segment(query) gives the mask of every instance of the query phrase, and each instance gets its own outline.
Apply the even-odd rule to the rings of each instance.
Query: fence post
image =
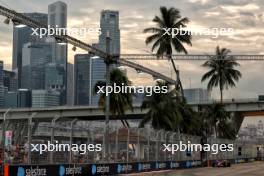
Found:
[[[148,128],[148,134],[147,132],[148,138],[147,136],[148,144],[148,153],[147,160],[150,161],[150,130]]]
[[[137,159],[139,163],[140,160],[140,128],[138,128],[137,131],[138,131],[137,138]]]
[[[129,142],[130,138],[130,130],[131,129],[127,128],[127,164],[129,161],[129,146],[130,140]]]
[[[166,146],[167,144],[167,135],[171,132],[167,131],[165,134],[165,139],[164,139]],[[164,155],[165,157],[165,161],[167,161],[167,151],[166,150]]]
[[[155,155],[156,163],[158,161],[159,157],[158,158],[159,152],[159,145],[158,147],[159,143],[159,133],[163,131],[160,130],[156,132],[156,137],[157,135],[156,140],[156,154],[155,152],[156,157]]]
[[[71,121],[70,128],[71,131],[70,136],[70,148],[72,146],[73,142],[73,127],[75,123],[77,120],[78,119],[75,119]],[[72,150],[70,150],[69,155],[70,155],[69,158],[69,163],[72,163]]]
[[[116,132],[115,145],[115,161],[117,161],[118,155],[117,157],[118,151],[118,138],[119,132],[119,128],[117,128]]]
[[[33,113],[32,114],[28,120],[28,135],[27,133],[28,139],[28,164],[31,164],[31,141],[32,137],[31,139],[32,133],[31,135],[32,131],[31,132],[33,118],[35,117],[37,113],[35,112]]]
[[[51,134],[51,139],[50,143],[53,144],[54,138],[54,130],[56,122],[60,117],[61,116],[55,115],[54,118],[53,117],[51,124],[52,122],[51,127],[52,125]],[[53,162],[53,152],[50,152],[50,164],[54,163]]]

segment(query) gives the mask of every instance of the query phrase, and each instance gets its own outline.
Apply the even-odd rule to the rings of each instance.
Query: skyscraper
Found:
[[[17,89],[17,76],[16,72],[13,71],[3,70],[3,77],[4,87],[7,87],[7,90],[10,91],[16,91]]]
[[[105,70],[105,65],[103,60],[99,58],[93,58],[91,55],[87,54],[77,54],[79,55],[75,55],[74,72],[74,83],[75,87],[74,90],[75,104],[78,105],[86,105],[97,106],[98,104],[99,96],[101,95],[97,95],[94,91],[94,88],[97,82],[100,81],[105,81],[105,72],[102,72],[102,70]]]
[[[65,82],[64,82],[66,74],[65,73],[64,65],[59,64],[55,63],[47,63],[45,67],[45,88],[46,90],[50,90],[60,92],[60,105],[64,105],[66,101],[65,98],[66,100]]]
[[[66,28],[67,26],[67,4],[64,3],[60,1],[58,1],[54,3],[49,5],[48,8],[48,25],[53,28]],[[56,49],[54,53],[55,62],[61,64],[67,64],[66,59],[67,61],[67,45],[63,45],[57,44],[53,46],[56,48]]]
[[[67,26],[67,4],[63,2],[59,1],[49,5],[48,8],[48,25],[53,28],[66,28]],[[64,90],[59,90],[61,93],[61,99],[63,100],[62,104],[66,104],[66,100],[67,80],[67,45],[65,44],[59,43],[58,41],[54,41],[52,47],[53,45],[53,54],[52,58],[53,58],[52,62],[60,65],[64,67],[64,74],[66,74],[62,77],[64,78],[63,83]]]
[[[74,74],[74,68],[73,64],[69,63],[68,62],[67,71],[67,105],[71,106],[72,105],[74,104],[74,76],[73,78]]]
[[[56,91],[46,90],[32,90],[32,107],[36,107],[41,108],[45,107],[58,106],[60,105],[60,93]]]
[[[4,101],[5,91],[3,79],[3,67],[4,65],[3,61],[0,61],[0,107],[3,107],[4,105]]]
[[[75,60],[76,65],[75,68],[75,82],[76,86],[75,93],[75,104],[87,104],[97,106],[99,99],[99,95],[93,93],[93,89],[95,85],[98,81],[105,81],[106,71],[106,66],[103,59],[97,58],[92,58],[88,55],[76,55]],[[120,41],[119,18],[119,11],[103,10],[101,13],[100,22],[101,34],[99,37],[99,43],[93,44],[93,48],[94,47],[106,52],[106,38],[108,34],[110,38],[110,54],[116,55],[120,54]],[[88,66],[88,68],[82,68],[82,65],[77,63],[82,63]],[[83,97],[88,97],[89,101],[85,98]],[[81,57],[85,57],[82,60]]]
[[[91,89],[90,78],[91,77],[90,70],[90,55],[86,54],[76,54],[74,60],[74,104],[77,105],[89,105],[90,93]]]
[[[101,30],[101,34],[99,37],[99,41],[98,46],[99,44],[99,49],[106,51],[106,38],[108,34],[110,38],[110,54],[112,54],[116,55],[120,54],[120,38],[119,19],[119,13],[118,11],[104,10],[101,12],[100,25]]]
[[[31,107],[31,91],[27,89],[18,89],[20,90],[7,92],[5,94],[5,107],[8,108],[12,108]]]
[[[12,64],[12,68],[13,70],[17,70],[18,86],[19,89],[21,86],[21,78],[22,58],[22,49],[24,44],[30,42],[35,41],[40,39],[38,38],[40,37],[31,35],[33,31],[32,30],[30,27],[25,27],[19,28],[15,26],[13,26],[13,49]],[[36,21],[46,25],[48,20],[47,14],[39,13],[24,13],[24,15]]]
[[[44,89],[45,87],[45,65],[51,62],[52,58],[52,49],[50,44],[45,42],[41,42],[37,41],[39,42],[32,42],[25,44],[24,45],[22,51],[22,58],[21,87],[24,88],[32,90],[33,89]]]

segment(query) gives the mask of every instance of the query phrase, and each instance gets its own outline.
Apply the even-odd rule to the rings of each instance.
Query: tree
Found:
[[[236,135],[236,130],[231,119],[232,119],[231,114],[225,110],[225,108],[223,104],[219,103],[214,103],[214,104],[206,106],[203,112],[204,122],[204,131],[205,129],[207,133],[207,137],[209,135],[213,135],[216,137],[231,139],[235,139]]]
[[[209,70],[209,71],[204,74],[201,80],[203,82],[208,79],[209,79],[209,81],[207,85],[207,89],[211,91],[213,87],[215,87],[219,86],[221,99],[221,103],[223,100],[223,92],[224,88],[227,89],[230,87],[235,87],[235,82],[238,82],[242,75],[239,71],[234,68],[241,65],[235,61],[234,57],[229,55],[231,51],[225,48],[220,49],[218,45],[216,48],[216,52],[215,56],[210,56],[209,60],[206,61],[202,66],[210,69]]]
[[[169,91],[166,93],[156,93],[153,91],[151,95],[152,96],[145,96],[141,108],[144,109],[149,109],[147,113],[145,115],[140,123],[139,127],[143,127],[149,122],[151,122],[152,127],[155,129],[159,130],[161,129],[174,131],[178,128],[180,123],[182,119],[181,115],[177,108],[176,109],[177,105],[173,99],[174,95],[175,95],[173,91]],[[164,82],[160,82],[158,81],[156,86],[162,87],[163,86],[168,86],[168,84]]]
[[[183,31],[183,29],[189,21],[190,20],[186,17],[182,18],[178,9],[172,8],[167,9],[166,7],[160,7],[160,10],[161,16],[155,16],[153,20],[153,21],[156,25],[156,27],[146,28],[143,33],[155,33],[147,37],[145,41],[147,45],[153,43],[152,48],[152,53],[155,49],[157,57],[161,57],[166,56],[171,62],[177,78],[176,79],[176,90],[180,89],[183,96],[183,90],[181,82],[179,76],[179,72],[176,66],[172,57],[173,51],[173,50],[187,54],[187,50],[185,48],[183,44],[192,45],[191,40],[191,36],[189,32]],[[172,29],[178,33],[175,35],[173,35],[166,33],[166,30],[170,30],[171,33]]]
[[[127,92],[127,93],[122,92],[118,93],[116,93],[112,92],[111,94],[110,92],[110,110],[111,114],[119,117],[124,126],[129,127],[129,125],[127,121],[122,119],[122,116],[126,113],[124,112],[130,109],[133,110],[132,101],[132,93]],[[110,74],[110,86],[114,87],[114,84],[121,87],[131,85],[131,82],[127,77],[121,70],[117,69],[113,69]],[[106,94],[105,93],[101,93],[103,94],[100,94],[99,102],[98,103],[100,107],[105,107]],[[107,84],[103,81],[98,81],[95,86],[94,89],[96,93],[99,89],[98,86],[101,87],[106,85]]]

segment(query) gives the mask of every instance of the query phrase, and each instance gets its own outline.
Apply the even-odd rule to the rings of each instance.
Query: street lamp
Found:
[[[104,156],[107,157],[107,161],[109,157],[109,142],[110,144],[109,135],[109,124],[110,106],[110,96],[106,96],[105,101],[105,134],[105,149]],[[110,58],[111,60],[110,53],[110,36],[109,31],[107,31],[106,40],[106,51],[107,55],[105,59],[106,67],[106,87],[110,86]]]
[[[9,25],[10,21],[10,18],[6,18],[4,21],[4,25],[5,24]]]
[[[73,46],[72,49],[74,52],[77,50],[76,46]]]

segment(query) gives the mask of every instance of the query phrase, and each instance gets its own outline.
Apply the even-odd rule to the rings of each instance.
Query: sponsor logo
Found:
[[[147,170],[151,169],[151,164],[147,163],[143,163],[142,165],[142,163],[138,163],[138,171]]]
[[[171,169],[176,168],[180,167],[179,166],[179,163],[175,162],[170,162],[170,167]]]
[[[130,164],[118,164],[117,167],[117,173],[127,172],[128,171],[132,171],[132,165]]]
[[[100,174],[104,173],[102,174],[106,173],[109,173],[110,171],[110,167],[108,166],[103,166],[105,165],[100,166],[92,165],[92,174],[94,175],[98,173]]]
[[[25,176],[25,169],[22,167],[18,167],[18,169],[17,176]]]
[[[41,168],[41,169],[37,167],[38,168],[32,168],[26,169],[22,167],[18,167],[17,175],[20,176],[47,176],[47,172],[45,168]]]
[[[65,174],[65,167],[64,166],[60,166],[59,169],[59,174],[60,176],[64,176]]]
[[[166,163],[161,162],[163,163],[158,163],[157,161],[156,165],[156,169],[162,169],[166,168]]]
[[[75,175],[82,174],[82,167],[67,167],[65,168],[62,164],[59,168],[59,174],[60,176]]]

